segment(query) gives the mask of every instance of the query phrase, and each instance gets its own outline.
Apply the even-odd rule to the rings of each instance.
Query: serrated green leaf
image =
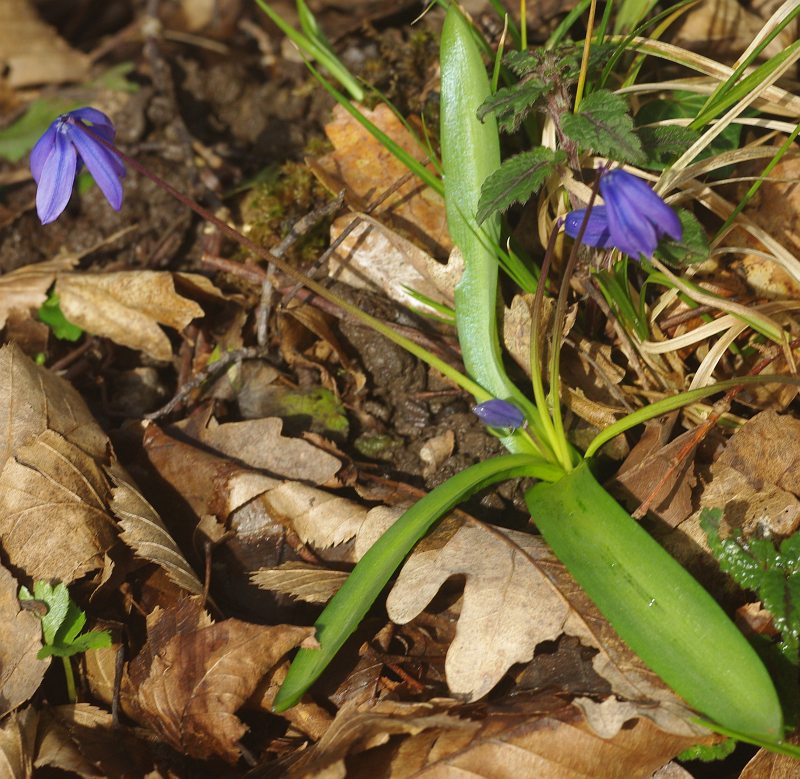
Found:
[[[800,660],[800,556],[800,535],[796,534],[782,542],[778,548],[771,539],[743,539],[739,529],[730,537],[723,539],[719,531],[721,511],[705,509],[701,514],[700,524],[707,537],[709,545],[722,570],[729,574],[740,586],[756,593],[764,606],[772,615],[774,624],[781,635],[781,651],[788,660],[796,666]]]
[[[504,132],[510,133],[516,131],[523,120],[533,109],[537,101],[547,89],[546,85],[538,79],[531,78],[513,86],[502,88],[488,98],[480,107],[477,112],[478,119],[482,121],[486,115],[493,112],[497,119],[499,128]]]
[[[507,160],[487,178],[482,187],[476,217],[479,224],[494,213],[504,211],[515,202],[524,202],[537,192],[558,164],[565,159],[565,153],[542,147],[521,153]]]
[[[533,53],[524,50],[520,51],[515,50],[509,52],[504,58],[503,62],[510,70],[520,77],[527,75],[535,70],[540,64],[540,60]]]
[[[639,128],[638,133],[646,159],[643,165],[647,168],[660,171],[670,164],[698,138],[699,134],[687,127],[678,125],[664,125],[660,126]]]
[[[583,100],[577,114],[565,113],[561,115],[561,128],[566,135],[583,147],[617,160],[629,162],[640,162],[645,159],[640,140],[633,130],[633,121],[628,111],[628,104],[622,97],[607,90],[598,90]]]
[[[93,631],[77,636],[73,642],[67,644],[45,645],[37,654],[38,659],[43,659],[50,656],[61,657],[70,657],[85,652],[89,650],[111,646],[112,642],[111,635],[106,631]]]
[[[677,213],[683,229],[683,235],[681,241],[668,240],[661,243],[655,253],[657,257],[668,264],[675,266],[687,266],[705,261],[709,255],[708,240],[705,231],[694,215],[686,209],[678,209]]]

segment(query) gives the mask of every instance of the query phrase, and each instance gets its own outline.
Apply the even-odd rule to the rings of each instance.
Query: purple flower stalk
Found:
[[[30,156],[30,168],[37,185],[36,207],[42,225],[52,222],[63,212],[69,200],[76,175],[84,163],[108,201],[115,210],[121,209],[123,191],[120,179],[125,176],[125,168],[119,158],[83,128],[90,129],[92,133],[111,143],[115,136],[115,130],[108,116],[97,109],[84,107],[65,114],[56,119],[35,145]]]
[[[525,418],[521,410],[511,403],[500,399],[492,399],[476,405],[472,409],[473,413],[477,416],[488,426],[496,428],[509,428],[513,430],[524,426]]]
[[[592,208],[582,240],[584,244],[601,248],[616,248],[635,259],[639,259],[643,255],[650,258],[664,234],[678,241],[682,236],[682,227],[676,213],[641,179],[620,168],[602,174],[598,187],[606,205],[597,205]],[[587,209],[579,209],[568,214],[565,220],[565,231],[572,239],[577,237]]]

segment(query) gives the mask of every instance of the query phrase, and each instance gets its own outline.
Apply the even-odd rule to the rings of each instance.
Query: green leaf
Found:
[[[511,51],[505,56],[503,61],[506,66],[519,77],[523,77],[531,73],[540,66],[540,58],[529,51]]]
[[[26,112],[17,120],[0,131],[0,157],[13,162],[17,162],[29,152],[56,117],[69,110],[79,107],[79,103],[56,98],[41,98],[33,101]]]
[[[567,113],[561,115],[561,126],[564,133],[584,148],[618,160],[630,162],[640,162],[645,159],[640,140],[633,130],[633,121],[628,111],[628,105],[624,98],[607,90],[599,90],[584,98],[577,114]]]
[[[69,595],[66,585],[61,583],[53,587],[47,581],[35,581],[33,595],[24,587],[20,589],[19,600],[38,600],[44,602],[48,608],[47,613],[41,618],[42,624],[43,637],[46,644],[52,644],[59,629],[66,619],[69,608]]]
[[[90,632],[77,636],[75,640],[69,644],[48,645],[43,647],[36,656],[42,659],[49,656],[64,657],[70,657],[87,651],[93,649],[109,647],[112,643],[111,635],[106,631],[90,631]]]
[[[486,179],[482,187],[476,217],[479,224],[495,213],[504,211],[516,202],[523,203],[539,190],[558,164],[564,161],[566,155],[561,151],[554,151],[545,147],[541,147],[525,152],[508,159]]]
[[[685,266],[705,261],[709,255],[709,248],[708,241],[705,231],[696,218],[690,211],[678,208],[677,213],[683,229],[683,235],[681,241],[668,240],[661,243],[655,253],[658,258],[667,263],[674,266]]]
[[[735,739],[729,738],[716,744],[710,745],[700,744],[690,747],[679,754],[677,760],[686,761],[699,760],[703,762],[710,762],[725,759],[735,750],[737,743]]]
[[[726,728],[773,741],[783,736],[783,715],[774,685],[757,653],[709,593],[620,506],[597,482],[585,461],[555,484],[536,484],[525,493],[532,519],[553,551],[631,649],[689,705]]]
[[[687,127],[676,125],[662,125],[651,127],[644,127],[637,129],[646,159],[643,166],[653,170],[661,171],[669,165],[698,139],[699,133]]]
[[[513,86],[502,88],[486,99],[477,111],[478,118],[482,121],[487,114],[494,113],[497,119],[499,130],[509,133],[516,131],[524,119],[535,106],[536,102],[548,88],[544,83],[537,79],[531,78]]]
[[[729,574],[740,586],[756,593],[762,601],[764,608],[772,613],[774,625],[781,635],[781,651],[793,665],[800,664],[800,533],[795,533],[777,546],[770,538],[754,538],[744,539],[739,529],[730,537],[723,539],[719,532],[722,513],[720,509],[706,509],[701,513],[700,524],[708,539],[708,543],[722,570]]]
[[[58,296],[55,292],[51,292],[47,299],[40,307],[37,313],[39,320],[48,325],[57,339],[69,341],[76,341],[82,336],[84,331],[79,327],[68,321],[61,310]]]

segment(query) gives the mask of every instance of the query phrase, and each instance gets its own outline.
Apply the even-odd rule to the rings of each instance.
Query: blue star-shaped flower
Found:
[[[581,243],[601,248],[617,248],[635,259],[639,259],[641,255],[650,258],[662,237],[666,235],[678,241],[682,236],[682,227],[676,213],[641,179],[619,168],[601,175],[599,190],[606,204],[593,206]],[[565,220],[565,233],[576,239],[587,209],[579,209],[568,214]]]
[[[108,116],[97,109],[84,107],[63,115],[54,121],[33,148],[30,158],[31,173],[37,184],[36,206],[42,225],[54,221],[65,209],[70,197],[76,174],[84,163],[112,207],[117,211],[122,207],[123,191],[120,179],[125,176],[125,168],[117,156],[82,128],[88,128],[96,135],[111,143],[115,135],[115,130]]]

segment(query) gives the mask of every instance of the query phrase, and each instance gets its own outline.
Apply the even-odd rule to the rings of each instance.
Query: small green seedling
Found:
[[[106,631],[94,630],[81,634],[86,622],[86,614],[71,599],[66,585],[62,583],[53,586],[47,582],[40,580],[34,583],[33,595],[25,586],[20,588],[19,597],[21,601],[39,601],[47,606],[47,612],[41,617],[44,645],[37,655],[40,660],[52,656],[61,657],[64,667],[69,699],[74,703],[77,699],[74,676],[69,658],[74,655],[98,648],[111,646],[111,635]]]
[[[72,323],[66,318],[61,309],[58,295],[52,290],[47,299],[40,307],[37,314],[40,321],[49,326],[54,336],[60,340],[75,342],[84,334],[83,329]]]

